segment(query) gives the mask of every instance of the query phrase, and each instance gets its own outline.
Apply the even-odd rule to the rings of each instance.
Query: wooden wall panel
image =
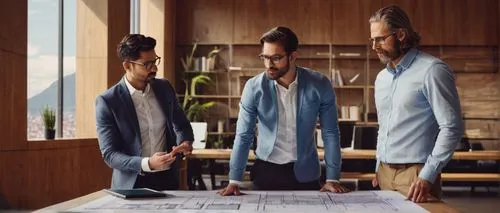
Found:
[[[498,45],[498,12],[499,8],[497,7],[498,1],[496,0],[483,0],[479,1],[475,0],[443,0],[443,13],[444,15],[442,25],[443,35],[442,44],[455,45]]]
[[[176,38],[177,44],[191,44],[196,41],[202,43],[231,43],[233,39],[233,8],[234,0],[184,0],[176,2]]]
[[[382,4],[380,0],[333,0],[332,9],[332,18],[331,20],[332,24],[331,31],[333,44],[358,44],[363,45],[368,44],[368,39],[370,36],[370,32],[369,17],[382,7]]]
[[[462,113],[465,117],[472,118],[480,118],[485,119],[500,118],[500,114],[498,111],[499,102],[483,101],[461,101]]]
[[[500,83],[497,79],[497,73],[491,73],[489,74],[460,74],[456,75],[456,83],[459,94],[461,101],[490,101],[494,102],[496,101],[500,101],[500,92],[498,88]]]
[[[2,67],[2,71],[0,71],[0,84],[2,88],[0,90],[0,128],[2,131],[2,140],[0,140],[0,150],[10,150],[26,148],[27,128],[27,63],[27,1],[8,0],[1,3],[9,5],[8,7],[1,7],[0,12],[0,25],[4,30],[0,30],[0,63]]]
[[[121,62],[117,55],[116,50],[117,45],[125,35],[129,33],[130,23],[130,4],[125,4],[120,0],[97,1],[83,0],[77,0],[77,38],[76,71],[76,93],[86,95],[77,95],[76,100],[76,136],[84,138],[92,137],[96,137],[95,122],[95,98],[111,86],[117,83],[124,74]]]
[[[107,17],[107,39],[105,44],[107,48],[107,78],[108,82],[107,87],[108,88],[112,86],[118,82],[122,78],[125,73],[122,67],[121,61],[117,55],[116,49],[117,45],[122,39],[126,35],[130,33],[130,6],[128,3],[124,3],[123,0],[107,0],[108,4]],[[85,38],[84,41],[91,42],[89,38]]]
[[[442,22],[444,14],[441,12],[443,8],[442,1],[430,0],[415,0],[411,1],[403,0],[383,0],[384,6],[392,4],[396,4],[404,10],[410,18],[414,31],[418,33],[421,37],[421,45],[434,45],[441,44],[442,34],[442,28],[444,23]]]
[[[275,26],[286,26],[293,30],[297,35],[301,44],[322,44],[329,43],[331,39],[330,35],[332,18],[330,9],[332,2],[328,0],[312,0],[308,1],[296,0],[238,0],[235,5],[234,22],[234,43],[243,44],[258,44],[260,36]]]
[[[472,138],[476,136],[480,138],[499,138],[500,136],[500,132],[498,131],[500,128],[500,121],[496,120],[464,120],[465,130],[466,128],[466,134],[470,134]]]
[[[8,207],[18,209],[36,209],[81,196],[110,186],[111,174],[111,169],[104,163],[99,150],[96,139],[76,139],[78,140],[45,142],[31,142],[30,148],[26,150],[14,151],[0,151],[0,195],[7,201]]]

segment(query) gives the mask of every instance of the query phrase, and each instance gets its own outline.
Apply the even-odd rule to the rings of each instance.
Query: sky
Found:
[[[41,92],[53,82],[57,80],[57,71],[58,63],[57,59],[58,51],[58,4],[59,0],[28,0],[28,92],[27,97],[29,98]],[[76,0],[64,0],[64,53],[63,68],[65,76],[75,72],[76,36]]]

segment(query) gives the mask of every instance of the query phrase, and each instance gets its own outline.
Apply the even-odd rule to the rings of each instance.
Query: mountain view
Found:
[[[57,87],[58,81],[54,81],[48,88],[28,99],[28,138],[31,139],[44,137],[44,129],[42,120],[40,114],[41,109],[46,105],[56,110],[57,104]],[[75,115],[75,73],[63,77],[63,84],[63,137],[68,138],[75,137],[75,130],[76,126]]]
[[[28,131],[28,139],[37,139],[44,138],[44,128],[41,116],[40,111],[45,105],[56,109],[57,103],[57,78],[59,70],[58,62],[59,44],[59,31],[62,30],[63,34],[62,40],[63,42],[63,67],[62,71],[64,76],[63,101],[63,137],[75,137],[75,73],[76,37],[76,0],[70,0],[58,1],[50,0],[28,0],[28,23],[27,66],[28,70],[27,87],[27,93],[28,109],[27,113]],[[63,3],[64,16],[62,18],[63,26],[60,30],[59,25],[60,18],[58,15],[60,3]]]

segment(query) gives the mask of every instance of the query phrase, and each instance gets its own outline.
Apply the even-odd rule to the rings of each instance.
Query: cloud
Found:
[[[28,98],[41,92],[45,89],[50,86],[50,84],[57,80],[58,72],[57,74],[58,66],[57,55],[38,55],[37,57],[28,57]],[[74,73],[76,68],[75,56],[65,56],[63,64],[64,75],[68,75]]]
[[[38,46],[33,45],[31,42],[28,42],[28,57],[32,57],[37,55],[40,51],[40,47]]]
[[[39,10],[29,9],[28,10],[28,16],[30,16],[40,13],[40,11]]]

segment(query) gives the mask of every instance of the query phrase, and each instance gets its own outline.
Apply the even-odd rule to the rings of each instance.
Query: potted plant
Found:
[[[185,93],[182,107],[187,117],[191,121],[200,121],[200,115],[204,112],[209,108],[215,105],[214,101],[207,102],[205,103],[201,103],[195,98],[196,94],[196,87],[200,84],[207,85],[214,84],[210,77],[206,75],[201,74],[191,78],[190,84],[188,84],[188,79],[184,79],[186,86]]]
[[[55,138],[55,123],[56,119],[55,114],[55,110],[50,107],[47,105],[43,108],[42,109],[41,113],[43,121],[43,122],[45,129],[45,139],[50,139],[50,140]]]

